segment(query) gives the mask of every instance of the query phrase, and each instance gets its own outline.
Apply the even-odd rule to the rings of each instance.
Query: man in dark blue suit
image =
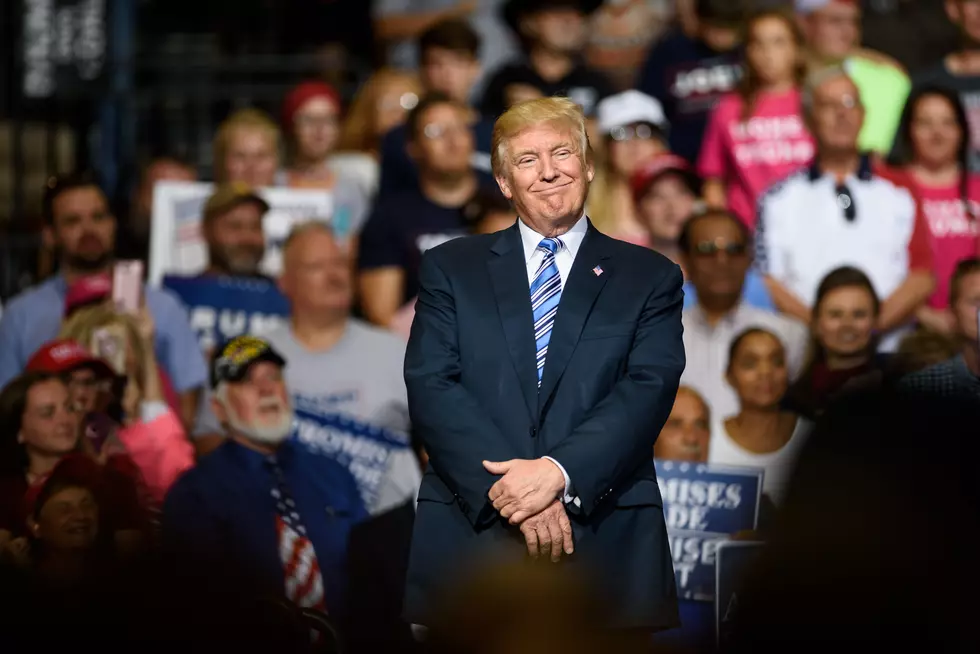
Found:
[[[559,561],[564,568],[592,579],[619,627],[652,631],[677,625],[676,591],[663,511],[650,451],[671,409],[685,363],[681,325],[682,275],[678,267],[657,253],[608,238],[597,231],[583,214],[593,171],[581,108],[565,98],[545,98],[515,105],[499,118],[494,129],[492,156],[496,180],[521,217],[513,227],[494,234],[458,239],[427,251],[420,267],[420,290],[405,366],[411,416],[431,460],[420,490],[406,590],[405,616],[414,623],[431,626],[438,619],[437,606],[453,581],[474,565],[528,556]]]

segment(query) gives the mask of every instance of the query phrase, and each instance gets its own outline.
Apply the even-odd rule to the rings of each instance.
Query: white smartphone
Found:
[[[117,311],[131,315],[138,315],[142,304],[143,284],[143,263],[138,260],[125,260],[116,262],[113,269],[112,294],[112,300]]]

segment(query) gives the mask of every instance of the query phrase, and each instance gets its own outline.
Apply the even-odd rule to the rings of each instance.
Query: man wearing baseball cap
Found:
[[[638,167],[629,181],[638,219],[648,235],[647,245],[677,263],[681,261],[678,242],[683,226],[693,213],[702,206],[701,197],[702,180],[682,157],[666,153],[652,157]]]
[[[842,65],[858,87],[865,110],[865,121],[859,137],[859,147],[864,151],[887,153],[890,149],[901,118],[902,108],[910,87],[910,81],[899,63],[881,53],[861,48],[861,8],[859,0],[794,0],[809,51],[811,69],[819,69],[827,66]]]
[[[205,274],[248,277],[262,277],[259,268],[265,253],[266,245],[262,219],[269,209],[268,203],[249,186],[240,182],[218,185],[205,205],[202,225],[209,256],[209,264]]]
[[[26,367],[27,372],[44,372],[56,374],[63,377],[69,388],[71,405],[83,414],[87,414],[95,409],[101,386],[115,378],[115,373],[107,363],[100,359],[91,355],[82,345],[72,340],[61,339],[48,342],[32,355]]]
[[[164,544],[169,552],[192,564],[200,564],[215,584],[232,583],[245,593],[277,594],[301,607],[334,613],[342,608],[347,539],[351,526],[367,516],[354,480],[346,468],[291,441],[293,411],[283,376],[286,360],[265,340],[244,334],[215,349],[210,368],[212,408],[226,431],[226,440],[175,483],[165,501],[162,520]]]

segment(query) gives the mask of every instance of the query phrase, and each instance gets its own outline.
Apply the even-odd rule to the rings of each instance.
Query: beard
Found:
[[[81,255],[64,253],[63,260],[65,266],[73,270],[84,272],[98,272],[105,269],[112,260],[112,254],[107,251],[97,255],[85,256]]]
[[[230,275],[237,276],[255,276],[259,274],[259,267],[264,256],[264,248],[238,247],[223,247],[211,246],[209,250],[209,259],[212,266]]]
[[[229,426],[235,431],[251,441],[268,445],[277,445],[283,442],[290,434],[294,417],[291,407],[284,405],[278,400],[272,400],[265,403],[260,403],[259,410],[265,406],[278,406],[281,410],[281,416],[275,424],[258,425],[254,421],[250,422],[243,420],[232,407],[226,404],[227,416]]]

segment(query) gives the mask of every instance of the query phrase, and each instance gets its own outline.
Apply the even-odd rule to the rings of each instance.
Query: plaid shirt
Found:
[[[900,383],[902,388],[911,392],[951,398],[958,398],[975,400],[980,404],[980,378],[969,369],[962,355],[958,355],[952,358],[905,376]]]

